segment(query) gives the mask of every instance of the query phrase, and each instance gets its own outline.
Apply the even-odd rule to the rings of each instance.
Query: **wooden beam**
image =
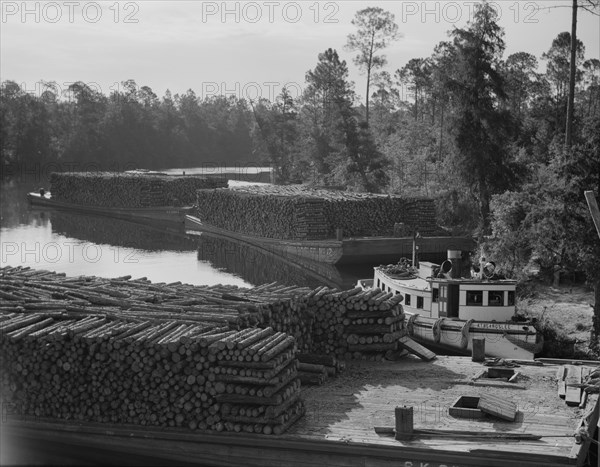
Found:
[[[536,358],[535,361],[544,363],[545,364],[549,364],[564,365],[568,364],[575,365],[600,366],[600,361],[594,360],[565,359],[553,358]]]
[[[584,195],[588,204],[589,209],[599,237],[600,237],[600,210],[598,206],[597,201],[594,195],[593,191],[589,190],[584,192]]]
[[[414,354],[423,360],[428,361],[432,360],[436,358],[436,354],[413,340],[407,336],[402,336],[398,341],[399,345],[411,353]]]

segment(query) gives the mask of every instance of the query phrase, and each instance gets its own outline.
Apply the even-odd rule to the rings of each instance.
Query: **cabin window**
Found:
[[[508,297],[507,306],[514,306],[515,304],[515,291],[508,291]]]
[[[404,299],[405,305],[410,306],[411,304],[411,295],[409,294],[405,294]]]
[[[381,284],[380,279],[377,279],[377,286],[375,287],[380,288]]]
[[[471,290],[467,290],[466,293],[466,305],[469,306],[481,306],[483,303],[483,292],[481,291]]]
[[[504,298],[504,291],[489,291],[488,300],[489,307],[490,306],[503,306]]]
[[[433,303],[437,303],[439,300],[439,289],[437,288],[433,288],[432,291],[432,301]]]
[[[417,300],[416,308],[421,309],[423,308],[423,297],[421,296],[417,296]]]

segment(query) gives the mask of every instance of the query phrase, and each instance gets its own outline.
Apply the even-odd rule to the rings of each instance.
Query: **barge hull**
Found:
[[[140,208],[124,208],[110,207],[88,206],[79,205],[71,203],[57,201],[50,198],[43,197],[35,193],[29,193],[28,198],[31,205],[35,207],[55,209],[70,211],[85,214],[90,214],[110,217],[124,220],[157,223],[183,223],[185,214],[191,211],[192,207],[175,207],[171,206]]]
[[[330,239],[320,240],[286,240],[252,236],[226,230],[203,222],[195,216],[185,215],[185,226],[189,233],[198,232],[205,232],[219,235],[266,249],[279,254],[304,258],[314,261],[332,264],[369,264],[395,262],[402,256],[412,255],[413,241],[412,237],[362,237],[339,240]],[[419,250],[421,256],[433,259],[440,256],[445,256],[448,248],[463,248],[467,250],[471,249],[475,244],[473,239],[468,237],[428,237],[419,239]]]

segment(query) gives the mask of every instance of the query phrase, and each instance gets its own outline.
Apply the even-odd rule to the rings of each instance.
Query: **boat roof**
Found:
[[[387,273],[380,269],[381,274],[386,276],[386,277],[393,285],[406,288],[410,288],[418,290],[430,290],[430,283],[426,280],[420,277],[416,277],[406,278],[398,277],[393,274]]]
[[[430,288],[431,283],[442,283],[464,285],[478,285],[485,287],[492,285],[497,286],[516,286],[517,281],[513,279],[490,279],[468,278],[455,278],[457,279],[443,277],[435,278],[430,277],[426,278],[413,276],[409,277],[402,277],[395,274],[386,272],[382,267],[374,268],[396,285],[404,287],[408,287],[420,289]]]

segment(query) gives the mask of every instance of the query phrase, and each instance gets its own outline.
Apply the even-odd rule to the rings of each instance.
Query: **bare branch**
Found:
[[[581,8],[596,16],[600,16],[600,12],[598,12],[591,10],[587,7],[583,5],[581,5],[580,8]],[[593,6],[596,7],[596,5]]]

